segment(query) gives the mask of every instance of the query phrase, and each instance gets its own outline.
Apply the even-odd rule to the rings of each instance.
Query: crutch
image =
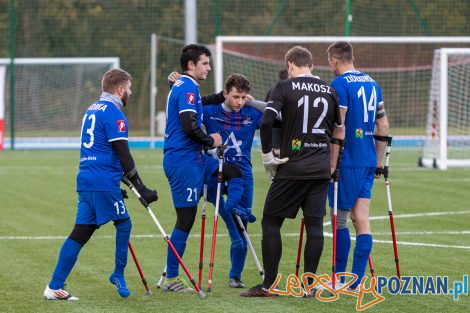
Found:
[[[337,229],[337,209],[338,187],[338,174],[339,172],[337,168],[335,169],[334,182],[334,187],[333,208],[333,213],[332,234],[333,238],[332,269],[332,286],[333,290],[335,290],[336,278],[336,259]],[[337,165],[338,166],[339,165],[339,161]]]
[[[389,165],[390,153],[392,141],[393,136],[387,136],[387,142],[385,158],[384,173],[383,171],[385,182],[387,199],[388,209],[388,213],[390,221],[391,230],[394,250],[395,262],[397,274],[397,278],[401,279],[400,269],[399,264],[399,258],[397,245],[395,229],[394,220],[392,209],[389,178]]]
[[[201,288],[202,280],[203,260],[204,250],[204,246],[205,224],[206,215],[207,197],[207,186],[208,185],[204,184],[203,191],[203,202],[201,218],[201,225],[200,246],[199,268],[198,284],[199,288]]]
[[[138,261],[135,253],[130,241],[128,243],[128,247],[130,251],[137,268],[143,284],[146,290],[148,295],[152,295],[152,291],[149,288],[146,280],[142,270]]]
[[[167,267],[165,266],[164,270],[162,272],[159,280],[156,287],[159,289],[164,281],[166,277],[167,271],[166,273]]]
[[[218,166],[217,185],[216,202],[214,217],[214,221],[212,237],[211,254],[210,256],[209,271],[208,285],[207,292],[211,292],[212,286],[212,278],[213,274],[214,260],[216,241],[218,214],[219,209],[221,192],[223,177],[222,171],[223,167],[224,157],[224,152],[225,146],[220,146],[216,148],[218,161],[219,165]]]
[[[302,216],[301,222],[300,233],[299,238],[298,251],[296,263],[296,269],[295,274],[298,278],[299,273],[300,263],[302,250],[303,244],[303,237],[305,224],[304,219]]]
[[[173,245],[170,239],[163,229],[161,225],[151,209],[148,203],[139,193],[131,183],[126,177],[122,177],[122,181],[131,189],[143,205],[147,210],[163,237],[163,238],[171,249],[186,273],[189,279],[195,288],[200,299],[204,299],[205,295],[202,290],[198,287],[196,282],[187,268],[177,251]]]
[[[248,246],[250,250],[256,264],[256,266],[260,275],[264,281],[264,272],[258,258],[250,240],[247,232],[241,219],[238,215],[235,215],[239,225],[242,230],[244,236],[246,240]]]
[[[339,169],[341,157],[344,145],[344,140],[335,139],[335,143],[340,145],[337,162],[335,170],[333,177],[334,188],[333,207],[333,219],[332,224],[333,231],[332,229],[333,234],[332,235],[333,239],[332,268],[332,287],[335,291],[336,277],[336,262],[337,240],[337,214],[338,192],[338,185],[340,172]]]

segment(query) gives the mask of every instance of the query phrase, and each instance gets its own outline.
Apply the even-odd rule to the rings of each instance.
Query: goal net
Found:
[[[14,86],[10,83],[12,77],[10,59],[0,59],[0,113],[4,112],[3,116],[4,136],[4,148],[10,148],[13,144],[15,148],[66,148],[79,147],[79,138],[81,119],[83,113],[90,104],[97,100],[101,92],[101,77],[109,69],[119,67],[119,58],[16,58],[14,62],[13,72]],[[11,99],[13,94],[13,106]]]
[[[423,155],[419,162],[421,166],[443,169],[454,166],[470,166],[470,49],[443,48],[435,50],[428,107],[426,140],[423,149]]]
[[[250,80],[252,87],[251,93],[258,99],[264,100],[268,91],[274,86],[278,79],[278,72],[285,67],[284,56],[288,49],[295,45],[300,45],[309,49],[312,53],[314,60],[314,74],[329,82],[335,77],[328,65],[326,49],[332,43],[339,40],[351,42],[353,46],[356,68],[372,76],[381,87],[387,115],[390,122],[391,133],[394,137],[394,146],[407,147],[421,149],[425,142],[426,138],[428,104],[433,67],[433,55],[435,49],[443,47],[470,47],[470,37],[315,37],[219,36],[216,42],[216,55],[215,80],[216,90],[222,90],[224,78],[233,73],[242,73]]]

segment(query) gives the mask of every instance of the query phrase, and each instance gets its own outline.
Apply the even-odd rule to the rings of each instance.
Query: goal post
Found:
[[[295,45],[305,46],[312,52],[314,63],[313,73],[329,83],[335,77],[329,67],[326,50],[329,45],[337,41],[348,41],[354,46],[355,68],[372,76],[381,87],[390,128],[394,138],[394,146],[421,150],[426,142],[427,134],[427,122],[430,85],[433,69],[433,60],[434,50],[440,48],[470,48],[470,37],[337,37],[333,36],[323,37],[309,36],[305,37],[287,36],[217,36],[215,47],[215,91],[223,90],[224,79],[231,73],[242,73],[251,81],[251,94],[258,99],[264,99],[267,93],[276,83],[279,70],[286,68],[284,57],[288,49]]]
[[[428,108],[426,141],[423,147],[423,154],[419,161],[419,165],[425,167],[432,167],[445,170],[449,167],[470,167],[470,48],[442,48],[435,50]]]
[[[116,57],[105,57],[93,58],[15,58],[13,63],[14,77],[14,85],[5,77],[10,77],[10,59],[0,59],[0,77],[0,98],[0,113],[4,113],[4,148],[27,148],[70,148],[79,147],[79,140],[78,136],[81,122],[81,116],[86,108],[97,99],[101,92],[101,79],[106,70],[120,67],[120,60]],[[9,92],[14,86],[14,96],[13,111]]]

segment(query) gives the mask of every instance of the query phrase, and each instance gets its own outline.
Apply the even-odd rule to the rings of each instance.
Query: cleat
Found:
[[[229,285],[228,283],[229,288],[244,288],[246,287],[244,283],[238,278],[230,278],[229,281]]]
[[[335,288],[333,288],[332,283],[333,282],[329,281],[324,284],[333,290],[337,290],[344,286],[344,284],[340,282],[335,282]],[[327,292],[331,295],[333,296],[333,295],[330,290],[329,290],[321,285],[318,285],[314,287],[315,291],[315,293],[322,293],[320,292],[324,290]]]
[[[166,278],[166,279],[162,287],[163,291],[182,292],[194,292],[194,289],[189,286],[184,279],[178,276],[177,277],[171,278]]]
[[[258,285],[257,285],[248,290],[249,291],[241,292],[239,295],[242,297],[275,297],[278,295],[268,291],[268,289],[264,288],[261,283]]]
[[[61,289],[56,290],[52,289],[50,289],[48,285],[47,285],[44,291],[43,295],[45,299],[50,300],[59,300],[78,301],[79,299],[80,298],[71,295],[67,290],[63,289],[64,287]]]
[[[116,286],[118,292],[121,297],[126,298],[131,294],[130,290],[127,288],[125,280],[123,276],[121,276],[115,275],[113,272],[109,278],[109,280],[112,284]]]
[[[357,287],[352,288],[351,286],[346,288],[345,290],[351,292],[358,294],[359,292],[359,285],[355,286]]]
[[[304,293],[303,297],[306,298],[315,298],[317,291],[314,287],[313,289],[311,289],[310,293]]]

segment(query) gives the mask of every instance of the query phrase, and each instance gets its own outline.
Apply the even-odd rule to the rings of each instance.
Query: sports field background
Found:
[[[128,285],[132,293],[128,299],[121,299],[107,278],[114,268],[114,228],[111,223],[99,229],[81,252],[77,263],[68,280],[68,289],[81,300],[77,302],[47,301],[42,298],[42,293],[54,268],[60,246],[73,227],[77,200],[75,184],[79,155],[78,150],[43,151],[2,151],[0,157],[0,312],[255,312],[355,312],[356,298],[343,295],[335,302],[323,303],[315,299],[298,299],[290,296],[273,299],[243,299],[238,296],[239,290],[227,288],[229,263],[229,241],[223,220],[219,222],[212,294],[200,301],[195,294],[168,294],[154,288],[165,264],[166,256],[166,245],[147,212],[133,196],[126,202],[133,221],[132,243],[154,295],[150,297],[146,294],[130,255],[126,275]],[[390,180],[402,275],[411,276],[449,276],[449,288],[469,274],[470,244],[470,169],[452,169],[441,171],[418,168],[416,162],[420,152],[415,150],[391,148]],[[171,232],[175,219],[169,186],[162,170],[162,150],[132,150],[140,174],[149,187],[157,187],[160,199],[151,207],[167,233]],[[375,218],[371,221],[375,241],[372,253],[377,275],[384,276],[395,275],[395,267],[386,202],[384,182],[382,178],[374,185],[371,215]],[[385,300],[365,312],[468,312],[470,301],[469,295],[462,295],[459,300],[453,300],[452,295],[390,295],[385,291]],[[257,151],[253,151],[255,183],[254,212],[259,219],[248,227],[252,241],[261,259],[261,216],[268,183]],[[283,279],[280,289],[284,288],[286,275],[294,273],[300,223],[299,215],[296,220],[286,220],[282,229],[284,247],[280,267]],[[183,259],[196,279],[199,248],[200,215],[199,213]],[[329,223],[326,227],[325,246],[318,274],[331,273],[331,231]],[[213,207],[209,206],[206,224],[206,243],[203,286],[207,286],[208,266],[213,219]],[[250,287],[261,281],[249,252],[242,280]],[[372,301],[368,295],[363,301]]]

